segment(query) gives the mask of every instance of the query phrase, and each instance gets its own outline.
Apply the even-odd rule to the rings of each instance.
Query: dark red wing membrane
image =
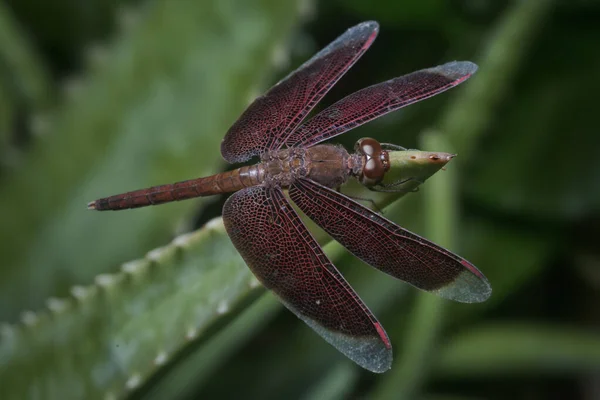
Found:
[[[418,288],[437,294],[445,298],[467,303],[484,301],[491,295],[491,288],[487,280],[479,270],[467,261],[425,239],[406,230],[337,192],[307,179],[298,179],[289,189],[290,196],[300,209],[335,239],[355,255],[372,266],[390,275],[407,282]]]
[[[375,372],[382,372],[390,368],[392,353],[390,342],[383,328],[326,256],[308,231],[279,188],[269,188],[254,186],[234,193],[225,203],[223,211],[225,226],[233,243],[257,278],[277,295],[287,307],[331,344],[362,367]]]
[[[428,98],[453,87],[463,82],[476,72],[477,66],[470,62],[458,62],[454,61],[432,68],[422,70],[365,88],[350,95],[330,106],[302,125],[285,141],[288,146],[310,146],[345,132],[385,114],[421,100]]]
[[[378,33],[378,24],[374,22],[364,22],[350,29],[273,87],[263,96],[256,99],[246,110],[229,130],[221,145],[222,156],[230,163],[243,162],[270,149],[280,148],[288,137],[317,103],[370,46]]]

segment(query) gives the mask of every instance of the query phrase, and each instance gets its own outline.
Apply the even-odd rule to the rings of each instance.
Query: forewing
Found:
[[[287,138],[317,103],[370,46],[378,33],[378,24],[372,21],[362,23],[351,28],[297,69],[270,89],[266,94],[256,99],[246,110],[228,131],[221,145],[222,156],[229,162],[243,162],[270,149],[278,149],[285,143]]]
[[[338,135],[390,112],[435,95],[451,88],[463,82],[476,72],[477,66],[470,62],[459,62],[455,61],[431,68],[418,71],[371,86],[356,92],[333,104],[299,127],[286,141],[287,146],[310,146]]]
[[[318,333],[327,341],[359,365],[374,372],[382,372],[390,368],[392,352],[388,337],[380,324],[322,251],[318,244],[308,231],[279,188],[269,188],[254,186],[235,193],[224,204],[223,215],[226,229],[233,243],[257,278],[280,298],[283,304]]]
[[[491,288],[485,276],[474,266],[466,260],[423,238],[406,230],[341,194],[310,180],[300,178],[291,187],[289,191],[290,196],[300,209],[335,239],[355,255],[372,266],[390,275],[407,282],[418,288],[437,294],[445,298],[467,303],[484,301],[491,295]]]

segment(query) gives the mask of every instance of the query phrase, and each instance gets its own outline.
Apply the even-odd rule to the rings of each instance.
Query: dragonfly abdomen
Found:
[[[199,197],[238,191],[246,187],[257,185],[263,181],[264,169],[259,165],[251,165],[206,177],[183,181],[172,184],[161,185],[115,195],[90,202],[87,208],[98,210],[119,210],[136,208]]]

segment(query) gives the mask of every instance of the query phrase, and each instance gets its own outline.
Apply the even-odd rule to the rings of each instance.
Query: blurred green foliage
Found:
[[[0,6],[0,321],[0,397],[4,398],[205,398],[465,398],[593,398],[600,369],[599,298],[600,144],[594,106],[600,83],[600,3],[591,1],[372,1],[147,1],[3,0]],[[453,249],[473,262],[488,276],[494,290],[490,301],[476,305],[452,304],[432,298],[367,267],[331,242],[325,248],[386,328],[394,345],[395,365],[386,375],[374,375],[355,367],[258,287],[228,240],[217,218],[224,198],[198,200],[120,213],[88,213],[85,202],[113,193],[210,174],[226,168],[219,155],[219,141],[250,100],[357,21],[379,19],[381,36],[358,64],[333,88],[324,103],[376,82],[456,58],[478,62],[479,72],[466,85],[335,138],[349,148],[363,135],[412,148],[456,152],[460,155],[417,192],[385,209],[386,217]]]

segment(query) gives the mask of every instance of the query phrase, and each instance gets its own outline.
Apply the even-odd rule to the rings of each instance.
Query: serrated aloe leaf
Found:
[[[178,237],[170,245],[151,251],[145,258],[124,264],[119,273],[98,275],[93,286],[73,288],[69,299],[52,299],[48,301],[49,311],[24,313],[20,325],[6,325],[2,327],[0,345],[0,379],[4,398],[34,398],[39,395],[45,398],[100,398],[112,395],[118,398],[139,387],[159,368],[164,365],[186,345],[202,336],[207,327],[225,315],[258,284],[232,245],[224,229],[221,219],[215,219],[199,231]]]
[[[1,348],[4,364],[1,370],[7,380],[15,382],[10,392],[17,396],[37,391],[60,398],[109,394],[119,397],[127,391],[139,388],[151,374],[237,301],[251,291],[249,282],[255,282],[242,260],[231,244],[220,219],[216,219],[205,228],[195,233],[179,237],[169,246],[151,251],[146,259],[126,263],[119,274],[97,276],[95,286],[74,288],[74,300],[50,300],[50,313],[24,313],[22,325],[16,327],[6,326]],[[214,358],[224,361],[238,342],[248,337],[252,330],[234,328],[228,336],[222,332],[215,339],[213,344],[201,350],[193,369],[207,376],[221,364],[210,361]],[[414,173],[424,179],[435,172],[412,154],[407,160],[415,160]],[[266,314],[273,311],[272,300],[255,312],[254,319],[263,320]],[[342,254],[339,244],[331,243],[326,250],[335,258]],[[45,357],[50,350],[60,361]],[[55,342],[63,343],[64,348],[56,347]],[[423,173],[420,166],[429,172]]]
[[[72,398],[112,396],[119,398],[143,386],[148,378],[193,340],[201,339],[205,329],[226,315],[231,308],[259,285],[231,244],[220,219],[215,219],[199,231],[178,237],[168,246],[151,251],[145,258],[123,264],[120,273],[97,275],[95,285],[73,287],[71,299],[49,299],[48,311],[23,313],[20,325],[2,325],[0,344],[0,381],[11,383],[2,387],[7,398],[20,398],[42,394],[44,398]],[[206,378],[227,359],[234,349],[247,339],[268,314],[283,308],[272,295],[267,297],[236,320],[199,349],[190,367],[194,374],[175,375],[175,382],[167,382],[167,387],[177,386],[187,375],[195,382]],[[335,257],[341,248],[337,243],[330,243],[327,252]],[[190,384],[186,379],[182,387]]]
[[[529,375],[540,376],[540,374],[557,375],[589,373],[597,372],[600,367],[600,337],[599,333],[561,326],[555,326],[524,324],[515,322],[492,325],[474,329],[459,335],[449,342],[441,352],[436,370],[443,377],[463,377],[517,375]]]
[[[167,183],[213,173],[222,163],[218,150],[223,135],[259,88],[263,77],[272,68],[272,53],[282,45],[298,15],[297,3],[273,0],[181,2],[162,0],[148,3],[138,10],[137,21],[106,45],[105,61],[85,73],[71,89],[71,97],[57,110],[51,131],[29,154],[22,168],[0,186],[0,219],[4,228],[0,232],[0,250],[4,265],[0,272],[0,319],[13,320],[21,308],[39,308],[46,296],[66,294],[71,284],[91,281],[94,276],[167,241],[194,209],[194,201],[138,211],[102,214],[85,210],[86,203],[96,198],[149,185]]]
[[[270,321],[270,317],[275,315],[283,307],[270,292],[265,294],[244,310],[235,320],[225,327],[216,335],[206,342],[189,357],[180,362],[161,379],[157,382],[153,382],[142,390],[143,398],[150,400],[169,398],[174,399],[178,398],[182,399],[194,397],[197,393],[198,388],[206,384],[213,376],[215,371],[222,366],[246,343],[251,339],[254,334]]]

